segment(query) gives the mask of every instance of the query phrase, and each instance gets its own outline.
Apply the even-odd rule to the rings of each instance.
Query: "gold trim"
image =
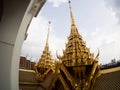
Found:
[[[30,82],[19,82],[19,85],[40,85],[40,83],[36,83]]]
[[[31,72],[35,73],[35,71],[33,70],[31,70],[19,69],[19,71],[27,72]]]
[[[109,68],[111,69],[101,70],[100,73],[103,74],[110,73],[118,71],[120,71],[120,65],[119,67]]]

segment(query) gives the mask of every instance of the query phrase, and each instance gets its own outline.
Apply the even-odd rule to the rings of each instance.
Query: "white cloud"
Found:
[[[59,7],[59,5],[63,4],[61,3],[66,3],[68,1],[66,0],[47,0],[52,3],[53,3],[54,8],[55,7]]]
[[[110,62],[111,59],[116,58],[117,60],[120,59],[120,41],[119,43],[120,37],[119,38],[120,32],[120,27],[118,23],[117,25],[118,19],[117,17],[116,19],[115,13],[112,9],[105,6],[104,6],[97,10],[102,14],[100,14],[101,16],[104,12],[104,16],[97,18],[96,19],[96,23],[100,24],[99,25],[95,25],[93,23],[94,27],[94,29],[93,27],[91,31],[91,28],[86,28],[88,29],[79,30],[81,31],[86,34],[82,36],[85,38],[83,39],[87,42],[87,46],[90,47],[91,51],[91,52],[95,53],[96,56],[97,52],[97,48],[101,49],[100,50],[100,56],[99,63],[106,63]],[[89,27],[88,25],[87,27]]]
[[[46,39],[47,35],[48,27],[48,20],[45,18],[41,16],[33,19],[29,28],[27,40],[24,41],[22,48],[21,55],[24,56],[28,56],[28,58],[29,60],[32,56],[32,60],[35,61],[39,59],[42,53],[45,46]],[[64,44],[62,43],[66,42],[63,40],[65,39],[59,38],[52,33],[52,27],[55,25],[51,25],[50,30],[49,45],[51,53],[51,54],[55,60],[56,58],[56,50],[62,51],[61,50],[63,47],[64,49]]]
[[[87,42],[88,47],[90,47],[91,51],[91,52],[95,53],[96,56],[97,53],[97,48],[99,48],[100,52],[100,57],[99,61],[100,59],[99,63],[106,63],[110,62],[111,59],[116,58],[117,60],[120,59],[120,41],[119,43],[120,37],[119,38],[120,32],[120,27],[116,25],[113,27],[109,26],[109,28],[103,27],[105,28],[100,28],[98,29],[97,27],[96,31],[89,33],[88,32],[85,38]],[[108,22],[107,24],[109,24]]]
[[[43,49],[45,43],[46,35],[48,28],[48,20],[46,18],[42,17],[36,17],[38,18],[33,18],[33,19],[30,26],[29,27],[28,35],[27,40],[24,41],[22,48],[21,55],[26,56],[27,54],[29,58],[32,57],[35,59],[36,57],[36,59],[39,58],[42,52],[41,52]]]
[[[105,0],[108,8],[111,8],[114,12],[114,13],[118,19],[119,21],[118,22],[120,23],[120,0]]]
[[[58,59],[56,57],[56,51],[58,51],[58,55],[61,55],[62,53],[62,48],[63,50],[65,45],[64,42],[65,42],[64,39],[58,37],[53,34],[52,34],[49,41],[50,41],[50,51],[53,51],[51,53],[54,59]]]

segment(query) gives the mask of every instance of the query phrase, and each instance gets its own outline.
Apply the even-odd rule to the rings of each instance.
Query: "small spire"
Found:
[[[48,24],[49,22],[48,31],[46,43],[47,44],[48,44],[49,36],[50,26],[51,22],[49,20]]]
[[[72,12],[71,2],[72,1],[68,0],[68,2],[70,10],[71,21],[71,25],[75,25],[75,24]]]
[[[45,49],[48,50],[49,50],[49,46],[48,42],[49,40],[49,36],[50,26],[51,22],[49,20],[48,25],[49,23],[48,28],[48,32],[47,36]]]

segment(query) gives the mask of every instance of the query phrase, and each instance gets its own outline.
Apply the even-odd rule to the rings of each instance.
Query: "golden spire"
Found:
[[[44,66],[46,68],[53,66],[54,63],[53,62],[52,55],[51,57],[51,52],[49,50],[49,43],[48,42],[49,38],[49,34],[50,26],[51,22],[49,21],[48,31],[46,40],[46,44],[44,48],[43,52],[40,59],[39,58],[38,67]]]
[[[75,24],[74,18],[72,12],[71,2],[72,1],[68,0],[68,2],[70,10],[71,23],[71,34],[74,33],[78,33],[78,31]]]
[[[49,47],[48,43],[49,39],[49,35],[50,27],[51,22],[50,21],[48,22],[49,24],[48,28],[48,32],[47,36],[45,49],[47,49],[48,51]]]
[[[38,80],[42,81],[44,79],[51,69],[53,70],[55,67],[54,62],[52,58],[51,53],[49,50],[49,42],[48,44],[49,36],[50,26],[51,22],[49,20],[48,31],[46,40],[46,44],[40,59],[39,58],[39,62],[35,65],[35,70]]]
[[[75,24],[72,12],[71,2],[72,1],[68,0],[68,2],[70,10],[71,21],[71,25],[75,25]]]

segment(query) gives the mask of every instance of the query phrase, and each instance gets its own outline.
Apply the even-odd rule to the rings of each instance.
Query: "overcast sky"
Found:
[[[91,53],[97,54],[98,47],[100,51],[99,62],[100,63],[104,64],[110,62],[112,58],[113,59],[115,58],[116,60],[120,59],[120,0],[71,0],[73,14],[75,21],[76,24],[80,34],[83,36],[83,40],[86,41],[87,47],[91,49]],[[69,36],[70,32],[70,15],[67,0],[48,0],[45,4],[36,19],[34,17],[29,28],[28,32],[28,36],[26,41],[24,41],[21,53],[22,56],[28,56],[28,60],[30,58],[34,61],[38,60],[41,56],[42,52],[44,48],[47,34],[48,27],[48,23],[49,19],[51,22],[50,33],[49,44],[51,53],[53,58],[56,59],[56,50],[58,50],[58,54],[62,55],[62,50],[65,49],[65,44],[67,41],[67,36]]]

